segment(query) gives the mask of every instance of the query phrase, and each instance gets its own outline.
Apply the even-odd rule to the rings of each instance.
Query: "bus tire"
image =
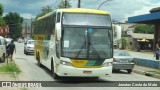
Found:
[[[26,55],[28,55],[28,52],[25,52]]]
[[[5,54],[4,53],[1,59],[1,62],[5,62],[6,56],[5,58]]]
[[[59,76],[55,73],[54,68],[53,60],[51,60],[51,69],[52,75],[54,79],[59,79]]]
[[[127,70],[128,74],[131,74],[132,70],[133,69],[129,69]]]

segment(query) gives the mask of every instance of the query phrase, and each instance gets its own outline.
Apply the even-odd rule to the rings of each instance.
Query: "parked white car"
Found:
[[[0,37],[0,60],[1,62],[5,62],[6,50],[6,45],[5,40],[1,35]]]
[[[27,40],[24,44],[24,54],[28,55],[30,53],[34,53],[34,40]]]
[[[23,42],[22,38],[20,38],[16,41],[19,43],[22,43]]]

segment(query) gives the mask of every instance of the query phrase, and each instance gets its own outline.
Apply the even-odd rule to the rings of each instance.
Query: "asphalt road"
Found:
[[[51,73],[48,69],[44,67],[40,67],[37,65],[37,61],[34,59],[34,55],[25,55],[23,51],[24,49],[24,44],[22,43],[15,43],[16,45],[16,54],[14,54],[14,59],[16,63],[20,68],[22,72],[19,76],[18,79],[22,81],[55,81],[54,86],[54,87],[33,88],[29,88],[29,90],[31,89],[32,90],[65,90],[84,90],[88,89],[95,90],[108,90],[106,89],[113,90],[129,90],[127,89],[134,90],[149,90],[153,89],[155,90],[159,90],[159,87],[114,87],[114,84],[118,84],[117,83],[113,83],[111,82],[122,81],[132,81],[130,82],[128,83],[134,83],[133,81],[160,81],[160,79],[156,79],[156,78],[149,77],[134,73],[129,74],[125,71],[122,71],[117,73],[113,73],[111,77],[101,77],[97,80],[98,79],[86,78],[62,78],[59,80],[54,80],[52,77]],[[105,85],[110,86],[110,87],[106,87]],[[112,86],[113,84],[113,87],[111,87]]]

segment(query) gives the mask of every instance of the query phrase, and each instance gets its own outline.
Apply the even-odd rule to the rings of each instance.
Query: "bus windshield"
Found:
[[[103,28],[85,27],[64,27],[63,31],[62,48],[62,56],[77,59],[89,59],[93,60],[100,59],[104,59],[111,58],[113,56],[112,49],[112,33],[111,29],[107,28]]]
[[[111,20],[109,15],[103,14],[94,14],[84,13],[86,14],[80,13],[63,13],[63,19],[62,24],[65,25],[82,25],[97,26],[109,26],[110,28],[111,24]]]

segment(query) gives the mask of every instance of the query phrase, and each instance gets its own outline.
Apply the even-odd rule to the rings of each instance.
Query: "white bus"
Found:
[[[113,38],[112,23],[111,18],[109,13],[105,11],[96,10],[88,9],[77,8],[73,9],[58,9],[41,17],[37,18],[35,26],[34,37],[35,43],[35,47],[34,51],[35,55],[35,59],[37,60],[39,65],[41,66],[42,64],[48,68],[53,72],[53,76],[55,79],[61,76],[72,77],[70,76],[87,77],[92,77],[109,76],[112,72],[113,50]]]

